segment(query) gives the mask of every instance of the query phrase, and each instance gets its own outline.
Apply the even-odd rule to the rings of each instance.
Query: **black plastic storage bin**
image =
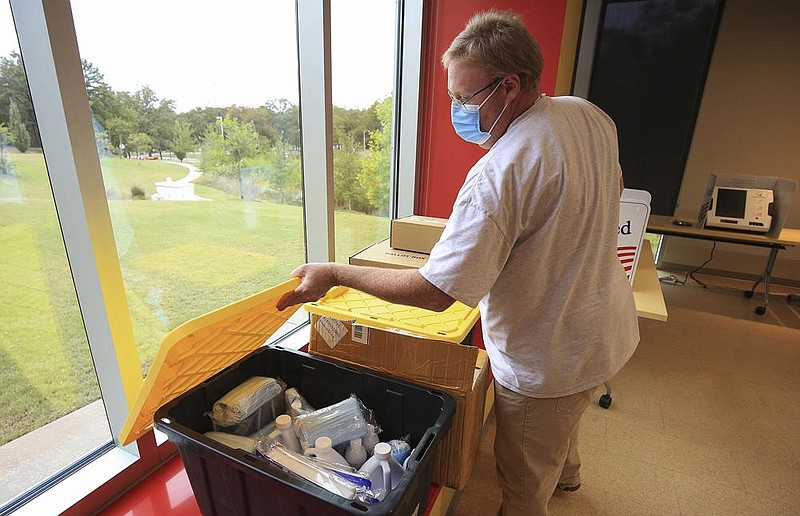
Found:
[[[434,458],[439,441],[449,427],[454,411],[454,401],[450,395],[398,380],[381,376],[365,369],[339,365],[306,353],[275,347],[263,347],[160,408],[155,414],[155,426],[166,434],[178,447],[199,506],[205,516],[247,515],[390,514],[407,515],[424,513],[434,465]],[[238,449],[233,449],[202,435],[213,428],[207,413],[216,400],[253,375],[281,378],[290,387],[296,387],[312,406],[320,408],[336,403],[355,393],[374,414],[382,429],[380,437],[383,442],[409,434],[413,451],[399,487],[389,492],[381,504],[369,505],[339,497],[294,474],[281,470],[265,459]]]

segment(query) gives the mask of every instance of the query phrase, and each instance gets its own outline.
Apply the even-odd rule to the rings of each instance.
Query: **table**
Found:
[[[769,248],[770,250],[764,269],[761,275],[748,291],[744,292],[745,297],[752,298],[756,287],[763,281],[765,286],[764,297],[764,304],[756,307],[755,313],[761,315],[765,314],[769,299],[770,276],[779,250],[783,250],[800,244],[800,229],[783,228],[778,238],[764,234],[750,233],[732,230],[701,228],[695,223],[691,226],[680,226],[673,224],[675,217],[659,215],[651,215],[648,222],[646,231],[651,233],[688,238],[716,241],[736,244]]]
[[[640,255],[632,288],[638,317],[666,322],[668,315],[659,279],[657,274],[652,249],[648,240],[642,240]]]

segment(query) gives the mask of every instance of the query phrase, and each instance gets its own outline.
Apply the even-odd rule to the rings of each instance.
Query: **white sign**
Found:
[[[640,249],[649,218],[651,196],[648,191],[628,189],[624,189],[620,201],[620,207],[618,231],[618,256],[627,274],[629,281],[633,284],[635,274],[640,254]]]

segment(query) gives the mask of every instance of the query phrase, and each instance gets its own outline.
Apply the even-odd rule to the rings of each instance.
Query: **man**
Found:
[[[447,71],[453,127],[462,138],[490,150],[470,169],[441,238],[420,270],[393,270],[330,264],[303,265],[292,274],[303,278],[299,287],[280,301],[279,308],[321,297],[334,285],[346,285],[390,301],[442,311],[456,299],[472,307],[480,303],[485,343],[496,382],[496,465],[503,498],[500,513],[508,515],[545,515],[549,498],[557,488],[570,492],[581,486],[577,448],[579,422],[597,386],[612,377],[634,353],[639,337],[632,292],[616,254],[619,199],[622,186],[615,126],[608,116],[585,100],[572,97],[549,98],[538,91],[543,63],[540,50],[518,16],[498,10],[475,15],[441,58]]]

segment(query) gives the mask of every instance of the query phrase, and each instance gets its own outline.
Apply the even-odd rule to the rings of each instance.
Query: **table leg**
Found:
[[[753,285],[749,291],[745,292],[745,296],[749,298],[753,296],[756,286],[763,280],[765,285],[764,300],[764,306],[756,306],[755,313],[762,316],[766,311],[769,300],[769,289],[771,272],[775,263],[779,249],[778,247],[772,247],[763,273]]]

